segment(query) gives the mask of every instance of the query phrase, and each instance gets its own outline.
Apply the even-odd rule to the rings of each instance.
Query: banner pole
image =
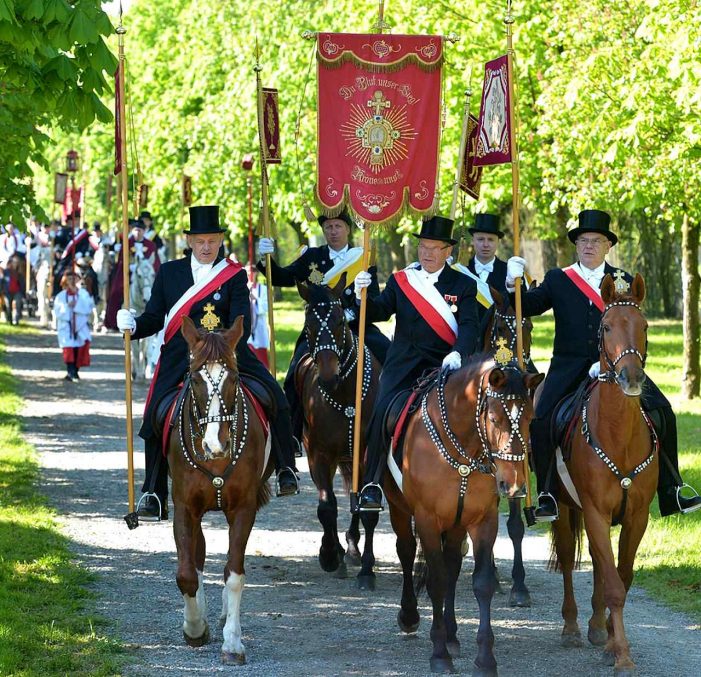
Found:
[[[122,216],[122,244],[123,308],[129,310],[129,257],[128,194],[127,149],[126,138],[127,130],[125,110],[125,83],[126,75],[124,41],[126,30],[123,26],[120,11],[120,23],[116,30],[118,35],[120,76],[119,81],[119,116],[120,120],[121,136],[119,140],[121,152],[120,179]],[[124,331],[125,395],[126,415],[127,457],[128,498],[129,514],[134,513],[135,504],[134,489],[133,430],[132,405],[131,350],[131,331]],[[132,528],[128,519],[127,524]]]
[[[456,210],[462,170],[465,158],[469,121],[470,103],[472,92],[471,84],[472,74],[472,67],[470,64],[468,75],[468,87],[465,92],[465,99],[461,137],[459,149],[459,155],[454,184],[450,213],[450,219],[454,221]]]

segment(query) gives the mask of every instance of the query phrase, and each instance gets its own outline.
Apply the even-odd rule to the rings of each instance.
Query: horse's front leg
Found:
[[[177,585],[183,596],[184,602],[184,610],[183,633],[187,645],[198,647],[208,643],[210,637],[206,614],[202,569],[197,567],[197,553],[201,536],[201,518],[194,516],[186,506],[175,503],[174,520],[174,534],[178,556],[178,567],[176,577]]]
[[[241,639],[240,608],[245,579],[244,559],[247,542],[254,523],[256,510],[254,498],[254,504],[240,507],[235,511],[226,511],[226,515],[229,526],[229,547],[228,558],[224,573],[225,584],[222,595],[222,615],[225,619],[223,630],[223,641],[221,657],[224,664],[243,665],[246,661],[245,648]]]
[[[415,560],[417,545],[410,514],[405,512],[390,502],[389,504],[391,524],[396,535],[396,549],[402,568],[403,580],[401,604],[397,619],[398,624],[403,633],[415,633],[419,626],[420,618],[418,610],[413,578],[413,568]]]
[[[508,533],[513,545],[514,554],[512,570],[512,587],[509,599],[509,605],[516,607],[531,607],[531,601],[530,594],[525,583],[525,569],[523,564],[522,551],[522,545],[525,529],[521,515],[521,499],[517,498],[508,500],[509,506],[509,516],[507,522],[507,527]]]
[[[322,569],[327,572],[333,572],[338,571],[339,576],[345,577],[346,573],[345,565],[343,560],[345,552],[339,541],[337,524],[338,512],[337,500],[333,490],[333,479],[336,468],[325,459],[318,459],[314,464],[314,477],[318,490],[319,500],[317,508],[317,516],[324,531],[319,553],[319,562]]]
[[[558,565],[562,573],[563,581],[563,600],[561,611],[564,622],[561,638],[561,644],[565,647],[578,647],[582,646],[581,634],[577,619],[578,611],[574,594],[572,573],[575,565],[576,556],[578,523],[574,509],[560,502],[559,507],[560,512],[559,519],[551,523],[552,533]]]
[[[498,514],[496,510],[480,522],[472,525],[468,529],[474,550],[474,567],[472,579],[473,592],[478,603],[480,615],[480,620],[477,636],[478,653],[474,663],[472,675],[477,676],[492,677],[497,675],[497,665],[493,651],[494,635],[491,625],[491,604],[495,589],[495,577],[492,553],[498,529]]]
[[[455,615],[455,602],[456,588],[462,563],[462,546],[466,533],[464,529],[459,528],[450,531],[445,535],[443,547],[444,560],[447,573],[447,586],[445,602],[444,621],[446,628],[448,650],[452,658],[460,657],[460,643],[457,637],[457,625]]]
[[[375,561],[373,545],[374,532],[379,520],[379,514],[376,512],[366,512],[364,511],[360,513],[360,519],[363,525],[365,537],[363,551],[361,559],[361,568],[357,576],[358,586],[360,590],[375,590],[375,574],[373,570]]]
[[[348,564],[359,566],[361,563],[361,556],[359,548],[360,532],[359,527],[360,521],[360,517],[359,513],[353,513],[349,527],[346,533],[346,540],[347,546],[344,561]]]

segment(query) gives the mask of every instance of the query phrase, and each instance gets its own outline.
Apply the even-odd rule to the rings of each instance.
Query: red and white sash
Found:
[[[61,256],[61,259],[68,257],[75,249],[78,243],[79,243],[86,238],[89,237],[88,231],[83,229],[76,234],[74,238],[70,241],[64,250]]]
[[[157,338],[159,344],[158,349],[159,355],[161,346],[168,343],[181,328],[183,316],[188,315],[194,304],[205,298],[243,269],[242,265],[227,258],[221,261],[201,280],[189,288],[181,297],[171,309],[165,319],[164,326]],[[160,361],[159,357],[148,392],[144,412],[148,408],[155,384],[159,373]]]
[[[564,273],[572,282],[587,298],[592,303],[602,312],[604,311],[604,304],[599,291],[591,287],[583,277],[577,264],[573,264],[573,265],[563,269]]]
[[[457,340],[458,328],[455,318],[444,298],[435,287],[420,276],[418,270],[414,268],[407,268],[394,275],[396,281],[404,294],[423,318],[442,340],[453,346]]]

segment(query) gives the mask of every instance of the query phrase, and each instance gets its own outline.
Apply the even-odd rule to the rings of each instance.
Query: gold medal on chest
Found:
[[[310,271],[308,278],[309,282],[316,285],[320,285],[322,283],[324,276],[318,269],[318,265],[315,263],[311,263],[309,267]]]
[[[207,303],[204,307],[205,314],[201,321],[201,325],[206,329],[211,332],[221,324],[220,318],[213,312],[216,307],[211,303]]]

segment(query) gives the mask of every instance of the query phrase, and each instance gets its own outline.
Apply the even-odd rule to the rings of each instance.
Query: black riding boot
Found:
[[[382,433],[381,429],[384,412],[380,413],[376,409],[369,423],[367,435],[366,465],[362,488],[359,495],[358,506],[359,511],[379,512],[383,510],[383,501],[382,480],[386,466],[386,456],[382,450]]]
[[[151,437],[145,440],[145,478],[142,488],[142,492],[155,495],[144,496],[139,502],[137,513],[140,519],[144,521],[168,520],[168,468],[167,459],[163,456],[161,440],[155,437]]]
[[[679,472],[676,418],[670,406],[648,411],[660,440],[659,474],[657,491],[661,516],[667,516],[679,512],[686,513],[701,509],[701,497],[692,489],[696,495],[689,497],[682,496],[680,490],[684,483]]]
[[[292,428],[289,409],[285,407],[278,410],[277,416],[271,421],[272,442],[277,478],[277,496],[293,495],[299,493],[298,482],[295,470],[295,446],[292,433]]]
[[[532,464],[537,478],[537,487],[538,491],[537,504],[534,514],[536,521],[553,521],[559,517],[556,496],[557,496],[557,481],[554,470],[554,450],[552,446],[550,431],[550,415],[542,418],[534,418],[530,423],[531,455]]]

